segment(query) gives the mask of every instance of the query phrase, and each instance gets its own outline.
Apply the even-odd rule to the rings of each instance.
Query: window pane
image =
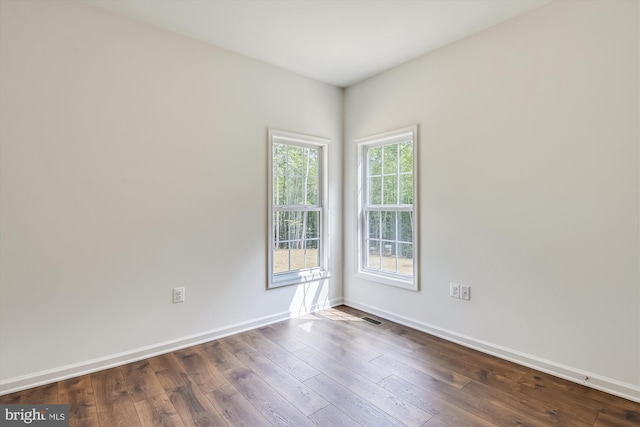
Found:
[[[299,270],[304,269],[304,240],[297,240],[290,243],[290,270]]]
[[[413,143],[410,141],[406,141],[400,144],[400,172],[409,172],[413,171]]]
[[[400,175],[399,180],[400,178],[400,204],[413,204],[413,174],[408,173],[406,174]]]
[[[382,239],[387,240],[396,240],[396,212],[382,212]]]
[[[412,212],[398,212],[398,226],[399,236],[398,241],[411,242],[413,241],[412,236],[413,236],[412,227],[412,220],[411,222]]]
[[[413,275],[413,244],[404,244],[400,243],[402,244],[398,244],[398,272],[402,274]]]
[[[393,175],[389,176],[383,176],[384,181],[383,204],[398,204],[398,198],[397,185],[398,187],[397,179],[397,175]]]
[[[380,246],[380,240],[367,240],[367,247],[368,253],[366,265],[367,268],[376,269],[380,269],[381,265]]]
[[[318,240],[307,240],[305,243],[306,246],[305,251],[305,265],[307,269],[314,268],[319,266],[319,259]]]
[[[369,203],[372,205],[377,205],[382,204],[382,177],[374,177],[369,179],[368,185],[369,191]]]
[[[396,273],[396,255],[395,257],[396,249],[396,245],[394,242],[382,241],[382,249],[381,266],[381,270]]]
[[[304,174],[304,166],[305,148],[294,146],[288,145],[288,167],[287,174],[290,176],[300,176]]]
[[[380,175],[382,172],[382,147],[375,147],[377,148],[372,148],[368,150],[368,176],[376,175]]]
[[[287,146],[280,144],[273,144],[273,158],[272,162],[273,166],[273,175],[282,175],[286,173],[287,153]]]
[[[369,238],[380,239],[380,213],[376,211],[368,212],[368,222],[367,220],[368,234]]]
[[[273,175],[273,205],[281,205],[285,203],[284,194],[284,180],[282,176],[278,175]]]
[[[391,145],[383,146],[383,174],[397,173],[398,161],[398,144]]]
[[[305,232],[304,234],[306,239],[315,238],[319,238],[319,228],[318,230],[319,222],[319,212],[305,212],[306,216],[306,223],[304,224]]]
[[[289,254],[288,243],[284,242],[284,243],[280,242],[274,249],[274,259],[273,257],[274,264],[273,269],[274,273],[281,273],[289,271]]]
[[[319,195],[318,193],[319,189],[318,182],[318,177],[308,177],[306,185],[306,198],[305,205],[319,205]]]

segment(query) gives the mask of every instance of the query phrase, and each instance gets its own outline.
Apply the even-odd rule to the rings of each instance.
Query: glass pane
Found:
[[[299,211],[292,212],[288,212],[288,216],[286,220],[287,240],[293,241],[294,240],[301,240],[303,237],[303,228],[304,224],[303,219],[303,213]]]
[[[413,204],[413,174],[409,173],[405,174],[399,176],[400,182],[400,204]]]
[[[306,268],[312,268],[319,267],[319,259],[318,240],[307,240],[305,243],[306,247],[305,252],[305,260]]]
[[[282,144],[273,144],[273,175],[281,175],[285,174],[286,170],[287,146]]]
[[[397,173],[398,161],[398,144],[394,144],[392,145],[388,145],[383,147],[383,174]]]
[[[319,190],[318,181],[318,177],[308,177],[306,185],[306,203],[304,204],[311,205],[319,205],[319,196],[318,192]]]
[[[398,244],[398,273],[409,275],[413,275],[413,244]]]
[[[278,175],[273,175],[273,205],[280,205],[284,204],[284,180],[282,176]]]
[[[380,175],[382,172],[382,147],[377,147],[375,148],[370,148],[368,151],[368,176],[376,175]]]
[[[367,240],[368,255],[367,258],[366,267],[369,268],[378,270],[381,266],[380,245],[380,240]]]
[[[376,211],[368,212],[368,219],[367,223],[368,231],[369,238],[373,238],[377,239],[380,238],[380,213]]]
[[[299,270],[304,269],[304,240],[297,240],[290,243],[290,270]]]
[[[393,205],[398,204],[398,194],[397,190],[398,184],[397,179],[397,175],[392,175],[390,176],[384,176],[383,204],[389,204]]]
[[[412,141],[406,141],[400,144],[400,172],[413,172],[413,145]]]
[[[384,271],[392,272],[396,273],[396,243],[387,241],[381,241],[382,248],[381,269]]]
[[[398,240],[406,242],[412,242],[412,212],[398,212],[398,226],[399,236]]]
[[[286,233],[286,223],[285,212],[274,212],[273,222],[273,230],[274,236],[273,236],[275,248],[277,248],[278,243],[283,240],[287,240]]]
[[[374,178],[369,178],[368,182],[369,196],[369,204],[374,205],[378,205],[382,203],[382,177],[372,177]]]
[[[288,148],[288,170],[287,174],[291,176],[300,176],[304,174],[304,167],[306,154],[305,152],[305,148],[289,145]]]
[[[396,240],[396,212],[382,212],[382,239],[387,240]]]
[[[281,273],[289,271],[289,254],[288,243],[279,243],[274,250],[274,256],[273,260],[274,264],[273,269],[274,273]]]
[[[319,212],[306,212],[306,222],[304,225],[305,231],[304,235],[306,239],[315,238],[319,238]]]

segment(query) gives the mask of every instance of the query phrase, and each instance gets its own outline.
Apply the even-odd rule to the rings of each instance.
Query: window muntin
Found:
[[[326,147],[329,141],[318,138],[270,130],[269,134],[270,146],[270,191],[271,195],[269,236],[269,288],[315,280],[327,276],[326,267],[326,217],[325,213],[326,199],[326,186],[324,182],[326,178]]]
[[[417,127],[414,127],[358,140],[361,172],[360,182],[362,198],[360,202],[359,241],[359,274],[364,275],[369,279],[411,289],[417,289],[417,222],[415,198],[415,176]]]

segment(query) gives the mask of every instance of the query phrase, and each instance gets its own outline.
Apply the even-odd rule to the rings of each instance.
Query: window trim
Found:
[[[329,205],[328,188],[329,164],[328,165],[330,139],[268,128],[268,156],[267,184],[268,188],[267,207],[268,214],[267,239],[267,289],[273,289],[285,286],[300,284],[320,280],[330,277],[329,268],[329,230],[328,209]],[[319,267],[303,270],[296,270],[285,273],[274,273],[273,267],[274,257],[274,217],[275,207],[273,203],[273,149],[275,143],[282,143],[301,147],[319,149],[319,185],[318,194],[320,231],[319,236]],[[298,206],[292,206],[292,210],[311,211],[318,211],[318,207]]]
[[[419,226],[418,197],[419,193],[418,188],[418,124],[357,139],[356,138],[357,154],[357,214],[356,277],[405,289],[419,291]],[[367,153],[368,149],[406,141],[410,137],[413,143],[413,202],[412,206],[413,230],[412,240],[413,250],[413,276],[409,276],[388,272],[372,270],[365,267],[365,258],[366,254],[364,250],[365,245],[366,231],[365,205],[368,191],[367,184]],[[397,205],[398,210],[407,210],[403,205]]]

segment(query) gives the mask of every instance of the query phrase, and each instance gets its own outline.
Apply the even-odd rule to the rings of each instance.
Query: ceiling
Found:
[[[428,52],[546,4],[553,0],[127,0],[82,0],[90,5],[195,39],[340,87],[346,87]]]

